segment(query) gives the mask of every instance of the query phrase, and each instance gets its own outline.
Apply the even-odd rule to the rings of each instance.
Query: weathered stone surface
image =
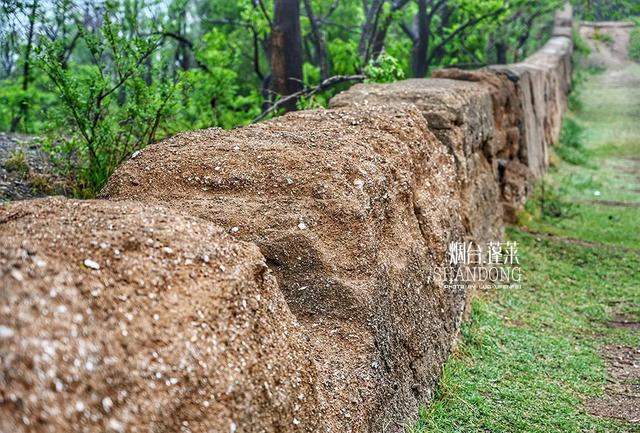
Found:
[[[451,68],[435,70],[432,74],[432,78],[442,78],[479,83],[487,88],[491,97],[494,121],[494,127],[493,138],[485,144],[485,154],[490,161],[497,159],[511,159],[516,156],[519,148],[520,133],[519,124],[522,118],[522,110],[515,85],[508,76],[488,69],[473,70],[473,71]]]
[[[314,352],[310,354],[319,372],[328,432],[398,430],[401,423],[415,418],[418,406],[428,400],[458,328],[467,292],[446,290],[440,281],[432,279],[434,267],[444,263],[449,242],[462,238],[458,190],[452,158],[441,143],[428,131],[420,113],[414,108],[387,106],[354,110],[321,110],[292,113],[274,120],[231,131],[213,129],[183,134],[151,146],[117,170],[102,194],[106,197],[165,204],[177,210],[211,220],[225,227],[237,237],[257,243],[277,277],[290,309],[296,315]],[[472,136],[464,145],[480,150],[483,132],[466,127]],[[441,121],[446,124],[463,114],[442,108]],[[487,116],[469,111],[465,116]]]
[[[518,159],[527,166],[535,178],[539,178],[545,173],[549,163],[549,145],[545,132],[545,119],[547,111],[545,92],[546,88],[545,71],[541,68],[519,64],[512,65],[493,65],[491,69],[509,76],[514,82],[520,102],[522,117],[520,121],[520,136],[518,152]]]
[[[565,37],[555,37],[550,39],[544,47],[528,58],[518,67],[540,69],[544,72],[544,86],[535,86],[536,89],[544,88],[543,103],[545,107],[544,125],[546,144],[550,146],[558,141],[562,122],[562,118],[567,106],[567,96],[570,90],[572,69],[571,65],[572,41]]]
[[[491,92],[488,87],[477,83],[447,79],[412,79],[386,84],[358,84],[334,97],[330,102],[331,107],[351,107],[358,109],[374,106],[384,106],[398,102],[413,104],[420,110],[429,128],[445,145],[456,161],[456,169],[461,196],[462,216],[467,235],[470,239],[483,242],[501,237],[502,217],[499,186],[491,163],[487,157],[496,154],[501,138],[496,138]]]
[[[504,219],[510,221],[515,220],[515,214],[523,205],[533,177],[529,167],[518,162],[521,143],[527,136],[525,129],[526,125],[523,121],[524,113],[524,105],[513,75],[505,71],[486,69],[467,71],[454,68],[433,71],[432,76],[436,78],[446,78],[474,82],[486,87],[489,91],[491,96],[494,120],[494,131],[493,138],[485,146],[485,155],[492,167],[494,175],[500,187]],[[509,168],[518,166],[518,176],[513,176],[513,171]],[[527,183],[516,186],[516,179]]]
[[[570,3],[566,2],[562,9],[556,11],[554,18],[554,29],[560,27],[572,27],[573,23],[573,9]]]
[[[562,122],[562,117],[567,107],[567,95],[570,90],[571,76],[572,71],[571,64],[572,42],[563,36],[552,39],[538,52],[521,63],[506,65],[492,65],[490,69],[508,76],[514,82],[521,108],[522,116],[520,123],[520,135],[518,159],[529,168],[534,178],[539,178],[545,173],[549,165],[550,147],[558,141]]]
[[[145,204],[47,199],[0,206],[0,362],[0,430],[4,432],[129,432],[133,431],[250,432],[318,432],[324,425],[317,393],[319,380],[301,331],[256,245],[235,241],[221,229],[196,218],[182,216]]]
[[[553,28],[552,36],[557,37],[561,36],[564,37],[568,38],[572,38],[572,36],[573,30],[571,26],[557,26]]]
[[[215,129],[185,133],[148,147],[117,170],[102,194],[108,201],[43,200],[0,207],[0,331],[0,431],[55,431],[330,432],[399,431],[416,419],[418,406],[428,402],[456,337],[470,288],[447,289],[434,270],[447,262],[448,243],[468,239],[483,242],[501,237],[503,219],[512,220],[530,191],[531,180],[542,175],[548,166],[549,147],[557,140],[571,80],[571,41],[566,35],[571,19],[558,16],[554,36],[542,50],[521,63],[472,72],[453,70],[435,73],[439,78],[355,86],[330,101],[336,109],[296,112],[274,120],[231,131]]]
[[[529,167],[517,160],[507,160],[500,169],[500,181],[503,203],[504,219],[508,222],[516,222],[518,212],[523,209],[526,200],[532,191],[534,178]]]

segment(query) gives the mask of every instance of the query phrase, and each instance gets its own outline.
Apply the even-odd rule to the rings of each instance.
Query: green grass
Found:
[[[583,401],[603,394],[606,381],[606,368],[598,352],[606,344],[640,345],[640,332],[607,326],[617,312],[640,318],[640,207],[610,206],[601,200],[640,203],[639,162],[628,159],[640,155],[640,85],[640,67],[631,66],[623,71],[636,80],[625,86],[623,79],[613,84],[607,74],[588,76],[581,93],[580,111],[573,118],[583,133],[581,140],[588,162],[578,165],[561,160],[545,179],[545,209],[541,211],[540,190],[529,202],[520,227],[508,228],[506,237],[517,242],[524,279],[519,289],[507,289],[480,294],[472,304],[472,318],[463,328],[458,350],[445,365],[442,379],[433,402],[421,411],[419,423],[411,431],[426,432],[640,432],[640,426],[592,416],[584,410]]]
[[[578,165],[587,165],[589,156],[583,144],[583,139],[584,131],[582,126],[570,116],[566,116],[563,122],[560,136],[559,145],[556,150],[556,153],[565,161],[571,164]],[[578,105],[574,101],[574,105]]]
[[[640,25],[636,25],[636,27],[631,31],[629,45],[629,57],[636,62],[640,62]]]
[[[594,40],[611,45],[612,45],[614,41],[612,36],[608,34],[604,33],[601,33],[596,27],[593,37]]]

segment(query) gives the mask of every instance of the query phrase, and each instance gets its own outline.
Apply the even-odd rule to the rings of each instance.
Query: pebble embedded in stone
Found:
[[[95,270],[99,270],[100,269],[100,265],[95,261],[87,258],[83,262],[85,267]]]
[[[102,406],[104,411],[108,413],[111,409],[113,407],[113,403],[111,399],[112,398],[106,397],[102,399]]]
[[[0,338],[8,338],[12,337],[15,333],[15,331],[11,328],[4,326],[0,325]]]

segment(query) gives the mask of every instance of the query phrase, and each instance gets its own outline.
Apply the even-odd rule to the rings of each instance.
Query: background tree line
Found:
[[[80,190],[90,195],[99,189],[117,166],[139,148],[177,131],[216,126],[230,128],[289,110],[325,105],[329,97],[357,80],[388,81],[409,77],[426,77],[434,67],[448,66],[471,67],[522,60],[548,38],[553,10],[562,4],[561,0],[100,0],[0,0],[0,130],[41,135],[43,146],[51,153],[59,169],[73,177]],[[595,0],[580,5],[586,12],[598,7]]]

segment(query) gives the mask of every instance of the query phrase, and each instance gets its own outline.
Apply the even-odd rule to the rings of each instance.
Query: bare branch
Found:
[[[400,27],[410,40],[414,41],[418,38],[417,37],[415,34],[408,25],[404,22],[400,22]]]
[[[264,4],[263,0],[254,0],[254,5],[257,3],[270,28],[273,28],[273,23],[268,13]]]
[[[339,0],[334,0],[334,1],[327,12],[322,18],[318,20],[319,24],[324,24],[330,17],[335,11],[339,5]]]
[[[426,64],[430,64],[433,59],[433,54],[443,47],[456,37],[465,31],[469,28],[489,18],[493,18],[500,14],[506,9],[502,7],[500,8],[481,16],[475,18],[468,21],[453,32],[445,38],[433,49],[432,49]]]
[[[314,87],[304,89],[286,96],[286,97],[280,99],[273,104],[254,119],[253,119],[251,123],[255,123],[263,119],[268,115],[293,100],[295,100],[301,97],[308,97],[341,83],[354,81],[359,82],[363,81],[366,77],[362,74],[357,74],[355,75],[339,75],[330,77],[324,80],[318,85]]]

